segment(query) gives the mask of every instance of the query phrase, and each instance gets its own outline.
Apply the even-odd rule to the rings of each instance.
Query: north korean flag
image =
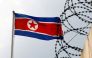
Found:
[[[63,39],[63,33],[60,19],[59,17],[36,17],[23,14],[15,13],[14,12],[15,18],[15,35],[25,36],[29,37],[33,37],[41,40],[48,40],[59,39]]]

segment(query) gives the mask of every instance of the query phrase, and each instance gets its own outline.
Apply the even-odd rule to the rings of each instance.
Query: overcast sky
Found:
[[[12,26],[13,16],[12,11],[14,11],[18,13],[21,13],[34,16],[41,17],[57,17],[55,16],[59,17],[62,12],[64,8],[64,6],[65,0],[0,0],[0,58],[10,58],[11,54],[11,47],[12,31]],[[54,47],[55,43],[56,40],[46,41],[40,40],[33,38],[21,36],[14,36],[14,58],[54,58],[55,56],[55,52],[53,51],[55,51]],[[67,36],[67,40],[69,41],[69,36]],[[76,39],[75,41],[70,44],[75,44]],[[77,44],[80,43],[80,39]],[[79,38],[81,37],[76,37]],[[82,41],[81,43],[83,44]],[[79,24],[81,24],[80,22]],[[75,27],[75,24],[74,25]]]
[[[10,58],[11,54],[10,56],[11,51],[11,47],[12,31],[11,33],[12,29],[12,23],[13,17],[12,12],[13,10],[18,13],[23,13],[34,16],[45,17],[52,17],[56,16],[55,17],[60,15],[63,10],[64,2],[66,1],[56,0],[52,1],[54,0],[0,0],[0,20],[1,18],[0,25],[0,34],[1,32],[0,37],[0,58]],[[54,58],[55,56],[54,50],[55,40],[49,41],[50,42],[44,41],[43,41],[33,38],[26,37],[20,36],[15,36],[14,41],[15,44],[14,45],[15,49],[14,47],[14,58]]]

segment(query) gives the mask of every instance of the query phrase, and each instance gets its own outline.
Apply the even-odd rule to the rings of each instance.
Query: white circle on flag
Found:
[[[28,28],[33,31],[37,30],[38,28],[38,23],[37,22],[33,20],[29,20],[27,23]]]

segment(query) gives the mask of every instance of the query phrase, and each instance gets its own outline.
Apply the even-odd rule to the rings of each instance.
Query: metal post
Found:
[[[15,20],[15,15],[13,10],[13,16],[12,27],[12,34],[11,45],[11,58],[13,58],[14,54],[14,32]]]

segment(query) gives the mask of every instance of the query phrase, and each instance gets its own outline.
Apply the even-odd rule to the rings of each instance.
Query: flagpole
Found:
[[[14,15],[15,12],[13,10],[13,15],[12,26],[12,34],[11,45],[11,58],[13,58],[14,54],[14,32],[15,20],[15,13]]]
[[[91,1],[91,7],[92,5],[92,0]]]

